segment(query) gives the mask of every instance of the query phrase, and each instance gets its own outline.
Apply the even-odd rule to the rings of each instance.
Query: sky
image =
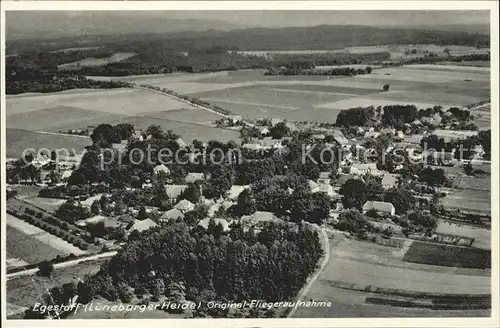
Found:
[[[239,29],[253,27],[278,27],[332,25],[363,25],[378,26],[415,27],[432,29],[442,25],[457,25],[462,31],[468,31],[467,26],[482,24],[489,25],[489,11],[414,11],[389,11],[385,10],[369,11],[355,11],[351,10],[335,11],[268,11],[243,11],[238,11],[38,11],[6,12],[6,21],[7,39],[17,38],[52,37],[93,34],[140,33],[164,33],[189,30],[205,30],[209,29],[224,30]]]

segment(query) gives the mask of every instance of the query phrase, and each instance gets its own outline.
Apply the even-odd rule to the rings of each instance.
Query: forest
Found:
[[[227,302],[249,300],[284,301],[293,299],[315,268],[323,252],[320,245],[318,234],[306,226],[294,226],[270,223],[259,232],[245,228],[239,224],[233,225],[229,233],[223,232],[221,226],[211,221],[207,229],[199,226],[190,230],[185,223],[175,223],[136,234],[133,239],[108,262],[102,266],[97,274],[88,276],[77,284],[71,283],[51,289],[52,300],[47,296],[47,304],[65,304],[77,294],[79,302],[85,304],[98,296],[111,301],[121,301],[126,303],[170,301],[179,303],[189,301],[203,304],[188,316],[193,317],[276,317],[275,309],[241,309],[234,312],[205,306],[210,301]],[[31,309],[26,311],[25,319],[40,319],[41,313]],[[64,318],[72,313],[67,312],[58,314]]]

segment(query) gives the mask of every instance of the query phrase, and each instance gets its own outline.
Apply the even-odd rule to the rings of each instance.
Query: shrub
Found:
[[[385,84],[383,87],[383,91],[388,91],[390,87],[390,85],[389,84]]]
[[[41,212],[36,212],[35,215],[36,217],[42,219],[43,217],[43,213]]]

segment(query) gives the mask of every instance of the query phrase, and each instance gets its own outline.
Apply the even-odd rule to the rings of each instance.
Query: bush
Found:
[[[389,84],[385,84],[383,87],[383,91],[388,91],[390,87],[390,85]]]
[[[36,217],[42,219],[43,217],[43,213],[41,212],[36,212],[35,215]]]

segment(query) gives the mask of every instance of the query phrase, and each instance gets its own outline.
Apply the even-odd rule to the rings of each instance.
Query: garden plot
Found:
[[[449,194],[441,200],[441,203],[446,210],[453,211],[459,210],[463,212],[468,212],[491,213],[491,191],[489,190],[485,191],[481,190],[458,190],[450,194]]]

